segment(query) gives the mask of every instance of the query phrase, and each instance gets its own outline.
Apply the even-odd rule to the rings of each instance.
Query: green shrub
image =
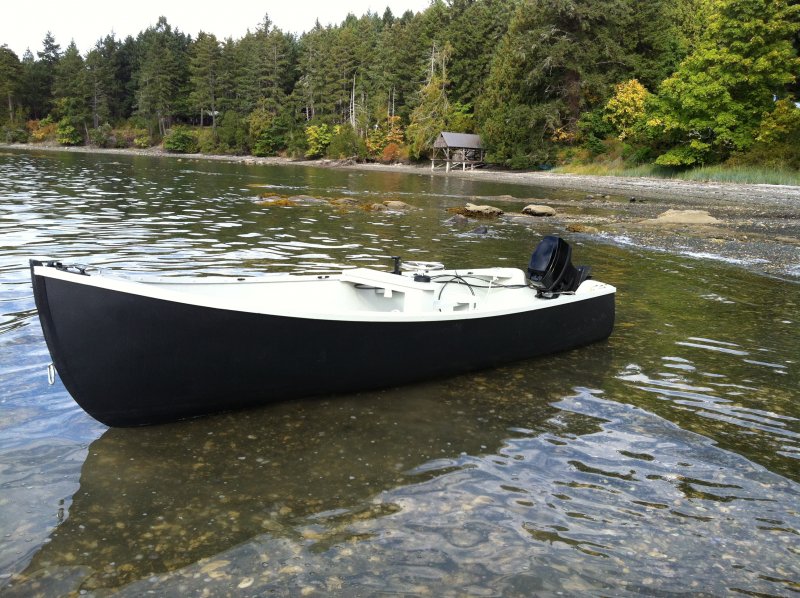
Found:
[[[308,158],[314,158],[321,157],[325,152],[332,139],[333,133],[325,123],[317,125],[310,125],[305,128],[307,148],[305,155]]]
[[[149,136],[147,133],[146,129],[134,127],[135,126],[125,126],[119,128],[113,129],[112,133],[114,141],[114,147],[121,148],[140,147],[137,143],[137,139],[141,137],[144,144],[142,147],[148,147],[151,145]]]
[[[41,142],[47,140],[55,140],[57,124],[53,121],[51,117],[48,116],[40,120],[31,120],[26,123],[26,126],[30,133],[31,140],[35,142]]]
[[[145,149],[151,147],[153,144],[152,140],[150,136],[147,132],[143,132],[135,137],[133,140],[133,146],[140,149]]]
[[[115,147],[117,141],[113,130],[110,124],[106,123],[98,127],[90,130],[89,135],[89,139],[92,144],[102,148]]]
[[[28,143],[29,135],[27,129],[21,126],[11,124],[7,124],[0,129],[0,137],[7,143]]]
[[[200,153],[209,154],[215,153],[217,149],[217,137],[213,129],[208,127],[204,127],[194,132],[197,140],[198,150]]]
[[[196,153],[199,148],[198,141],[194,133],[185,127],[177,126],[170,129],[164,139],[164,149],[172,153]]]
[[[284,136],[287,155],[293,158],[303,158],[306,154],[308,150],[307,138],[304,131],[298,128],[288,131]]]
[[[367,152],[366,144],[356,133],[352,127],[348,125],[335,125],[329,144],[326,149],[326,157],[333,159],[346,159],[350,158],[365,159]]]
[[[64,117],[56,126],[56,139],[59,144],[73,146],[83,143],[83,137],[72,123],[68,117]]]
[[[246,123],[236,111],[228,110],[223,115],[219,122],[217,127],[219,142],[219,149],[225,153],[242,154],[246,154],[248,150],[248,132]]]

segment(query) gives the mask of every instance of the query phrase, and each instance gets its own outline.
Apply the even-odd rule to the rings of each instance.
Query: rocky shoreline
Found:
[[[665,179],[578,175],[547,172],[515,172],[488,168],[471,171],[431,171],[428,166],[367,164],[324,160],[300,161],[283,158],[258,158],[250,156],[185,155],[169,154],[158,148],[142,150],[50,147],[38,145],[0,145],[2,149],[139,155],[188,160],[211,160],[255,164],[294,165],[367,171],[397,172],[428,176],[444,176],[516,185],[521,189],[513,196],[466,197],[464,201],[498,206],[506,212],[503,218],[515,220],[534,228],[602,238],[615,243],[630,244],[655,250],[729,262],[756,272],[800,282],[800,186],[700,182]],[[540,204],[555,209],[555,214],[540,216],[523,215],[520,210],[527,204]]]

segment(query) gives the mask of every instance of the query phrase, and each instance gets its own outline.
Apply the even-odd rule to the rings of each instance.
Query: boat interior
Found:
[[[250,278],[196,278],[192,279],[170,278],[137,278],[138,282],[173,292],[236,303],[237,307],[249,306],[253,311],[310,312],[385,312],[391,313],[460,312],[518,308],[536,298],[536,290],[530,287],[522,270],[511,268],[496,268],[461,270],[446,270],[397,274],[364,268],[355,268],[338,273],[311,275],[276,274]]]

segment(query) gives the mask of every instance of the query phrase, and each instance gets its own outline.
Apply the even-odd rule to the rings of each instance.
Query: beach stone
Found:
[[[596,228],[588,225],[580,224],[569,224],[566,228],[568,232],[579,233],[596,233],[600,231]]]
[[[476,205],[471,203],[467,203],[464,209],[464,214],[468,216],[485,217],[497,217],[503,214],[503,210],[493,206],[485,205]]]
[[[298,205],[295,201],[282,197],[275,195],[268,195],[266,196],[261,196],[259,200],[255,201],[258,205],[275,207],[292,207]]]
[[[529,215],[540,217],[554,216],[556,214],[556,210],[550,206],[538,205],[534,204],[530,204],[523,208],[522,213]]]
[[[445,221],[444,224],[453,226],[457,226],[462,227],[467,225],[469,221],[467,217],[461,214],[456,214]]]
[[[721,221],[710,215],[708,211],[704,210],[680,210],[670,209],[658,215],[655,219],[645,220],[642,224],[677,224],[700,225],[719,224]]]
[[[338,206],[354,206],[359,204],[359,201],[353,198],[343,197],[342,198],[338,198],[331,200],[330,204]]]
[[[329,203],[326,200],[306,195],[296,195],[288,198],[288,201],[298,204],[305,205],[325,204]]]
[[[407,210],[414,209],[414,207],[402,201],[394,200],[388,200],[383,202],[384,206],[391,210]]]

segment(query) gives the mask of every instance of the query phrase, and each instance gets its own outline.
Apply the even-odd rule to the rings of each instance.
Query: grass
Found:
[[[773,169],[750,166],[728,166],[724,165],[704,166],[688,170],[680,170],[668,169],[650,164],[630,166],[616,160],[612,162],[598,162],[586,164],[569,164],[556,168],[555,172],[601,176],[643,177],[668,178],[696,181],[737,183],[742,184],[767,184],[800,186],[800,171],[784,169]]]
[[[793,185],[800,185],[800,172],[793,170],[770,169],[761,167],[747,166],[730,166],[717,165],[713,166],[706,166],[679,173],[677,177],[686,180],[758,184]]]

